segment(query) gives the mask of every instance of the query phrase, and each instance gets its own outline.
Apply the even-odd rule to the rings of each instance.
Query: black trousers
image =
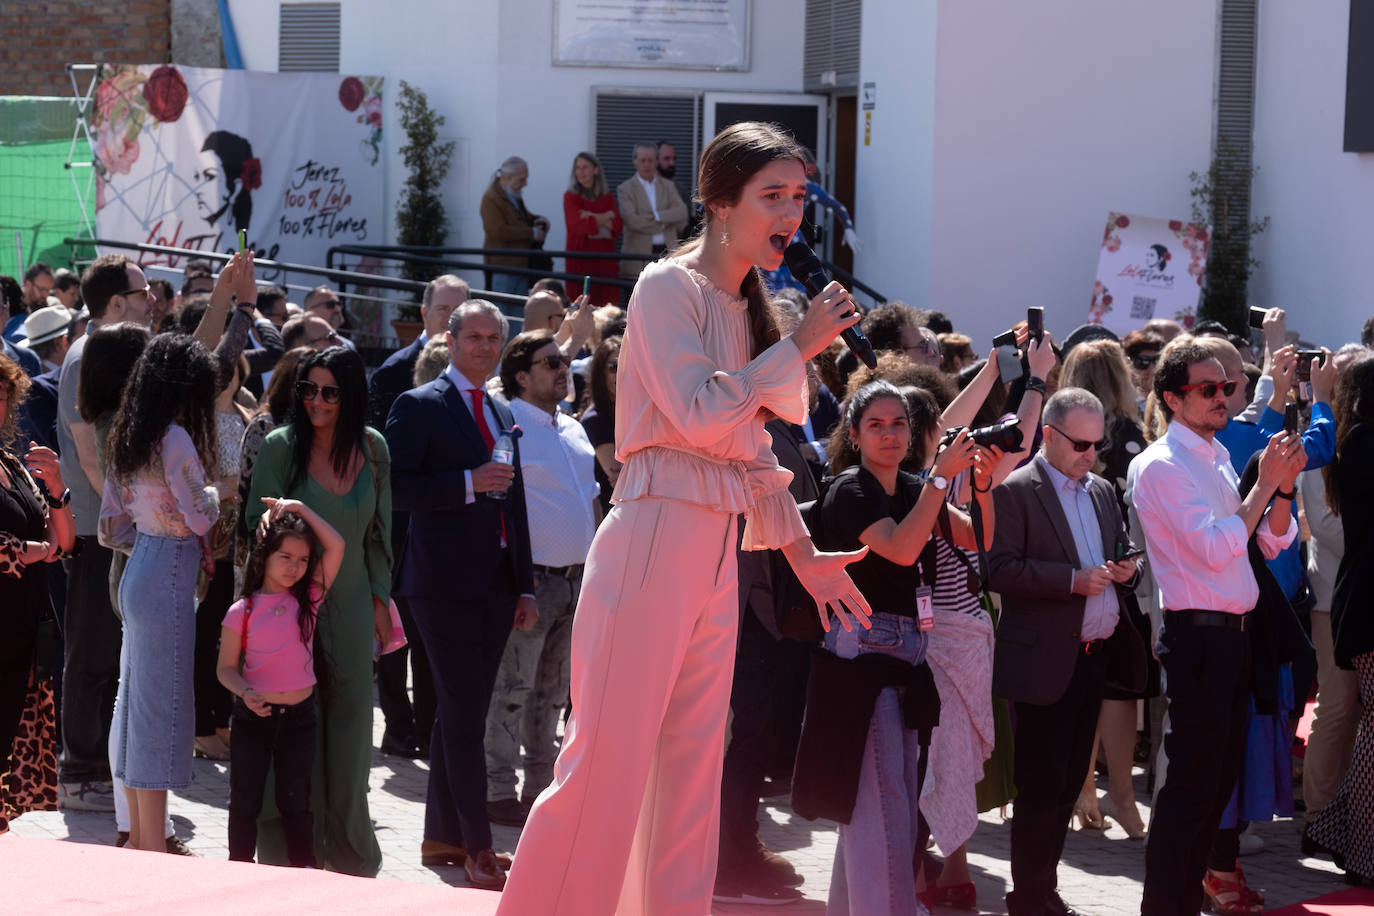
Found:
[[[473,853],[493,846],[488,818],[485,742],[487,713],[502,655],[513,625],[516,597],[513,571],[507,558],[488,599],[477,601],[410,595],[410,607],[429,658],[437,699],[436,714],[430,738],[430,772],[426,804],[424,838],[456,845],[463,844]]]
[[[217,729],[228,728],[235,704],[233,695],[219,682],[217,674],[220,633],[224,616],[234,600],[234,567],[231,559],[216,560],[214,575],[210,582],[205,598],[197,605],[194,655],[195,736],[213,736]]]
[[[760,793],[782,737],[778,712],[788,706],[785,688],[792,682],[791,671],[807,664],[809,648],[795,641],[775,639],[759,622],[752,611],[747,608],[742,615],[731,696],[732,718],[729,743],[724,756],[721,793],[719,869],[725,869],[754,862],[758,839],[758,812]]]
[[[236,697],[233,705],[228,833],[229,859],[253,862],[257,841],[257,820],[262,809],[269,770],[275,774],[275,802],[280,816],[290,864],[295,867],[314,867],[316,863],[313,850],[313,817],[310,805],[316,729],[316,699],[312,696],[295,705],[271,704],[269,717],[259,716]]]
[[[111,605],[109,577],[112,551],[99,545],[94,536],[85,536],[82,552],[68,561],[68,598],[65,613],[63,689],[64,710],[62,720],[63,747],[60,763],[60,778],[65,783],[111,780],[108,749],[109,735],[118,680],[123,628]]]
[[[1042,916],[1057,887],[1057,871],[1073,809],[1087,775],[1105,681],[1107,663],[1105,654],[1084,655],[1080,650],[1068,687],[1055,703],[1044,705],[1016,702],[1014,775],[1017,791],[1010,835],[1013,890],[1007,894],[1008,912],[1014,916]]]
[[[408,645],[381,657],[377,663],[377,681],[380,707],[384,717],[386,734],[397,741],[409,739],[427,747],[435,718],[435,691],[428,657],[423,644],[423,639],[414,621],[409,599],[399,596],[394,598],[408,641]],[[407,673],[413,676],[413,702],[407,690]]]
[[[1158,646],[1169,700],[1169,726],[1163,741],[1169,764],[1163,785],[1158,792],[1146,847],[1146,871],[1141,911],[1144,916],[1196,916],[1201,907],[1201,884],[1218,824],[1234,787],[1244,750],[1251,663],[1251,633],[1236,629],[1192,626],[1167,611]]]

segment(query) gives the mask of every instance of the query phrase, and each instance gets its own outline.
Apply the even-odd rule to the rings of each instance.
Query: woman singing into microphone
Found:
[[[801,220],[806,191],[803,152],[790,138],[768,125],[741,122],[718,134],[701,154],[698,188],[707,213],[701,235],[643,271],[630,300],[628,326],[619,360],[616,424],[617,457],[623,462],[611,513],[598,531],[588,558],[572,639],[572,710],[554,780],[530,811],[499,914],[691,914],[708,913],[716,869],[721,766],[739,612],[736,585],[737,515],[744,515],[743,549],[781,548],[828,621],[828,606],[848,630],[851,611],[865,628],[871,611],[844,569],[865,554],[816,552],[787,489],[791,474],[779,468],[763,425],[770,415],[801,423],[808,407],[803,365],[857,318],[848,294],[838,283],[828,284],[791,336],[780,339],[758,269],[775,269]]]

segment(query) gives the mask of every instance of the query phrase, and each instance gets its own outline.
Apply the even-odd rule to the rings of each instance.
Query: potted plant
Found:
[[[396,215],[399,244],[413,246],[442,246],[447,239],[448,221],[439,189],[450,167],[455,145],[453,141],[438,143],[438,130],[447,120],[431,108],[424,92],[401,80],[399,105],[401,124],[409,142],[399,149],[409,173],[401,194]],[[398,305],[398,318],[392,321],[392,325],[403,346],[418,337],[423,328],[418,300]],[[435,265],[406,261],[401,274],[407,279],[427,282],[440,272]]]

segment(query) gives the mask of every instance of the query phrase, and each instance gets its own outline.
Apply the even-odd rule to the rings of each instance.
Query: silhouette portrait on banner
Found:
[[[222,180],[223,196],[222,205],[207,217],[208,223],[217,224],[227,211],[231,214],[234,230],[248,230],[252,215],[251,192],[262,186],[262,170],[260,160],[253,156],[252,147],[248,140],[229,131],[217,130],[208,134],[200,150],[214,153],[220,161],[220,176]]]

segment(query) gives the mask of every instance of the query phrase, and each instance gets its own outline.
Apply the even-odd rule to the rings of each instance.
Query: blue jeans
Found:
[[[854,914],[921,914],[927,912],[917,899],[913,868],[918,820],[917,769],[919,750],[917,732],[903,727],[900,688],[885,688],[878,696],[872,713],[851,823],[841,825],[827,908],[831,916]],[[836,623],[825,637],[824,648],[843,659],[871,653],[888,654],[914,665],[924,660],[928,638],[914,618],[874,612],[870,631],[857,626],[849,633]]]
[[[124,644],[121,656],[121,745],[117,748],[115,773],[129,788],[151,790],[182,789],[191,783],[194,734],[194,702],[195,586],[201,557],[197,538],[164,538],[139,533],[119,584],[119,604],[123,614]]]

